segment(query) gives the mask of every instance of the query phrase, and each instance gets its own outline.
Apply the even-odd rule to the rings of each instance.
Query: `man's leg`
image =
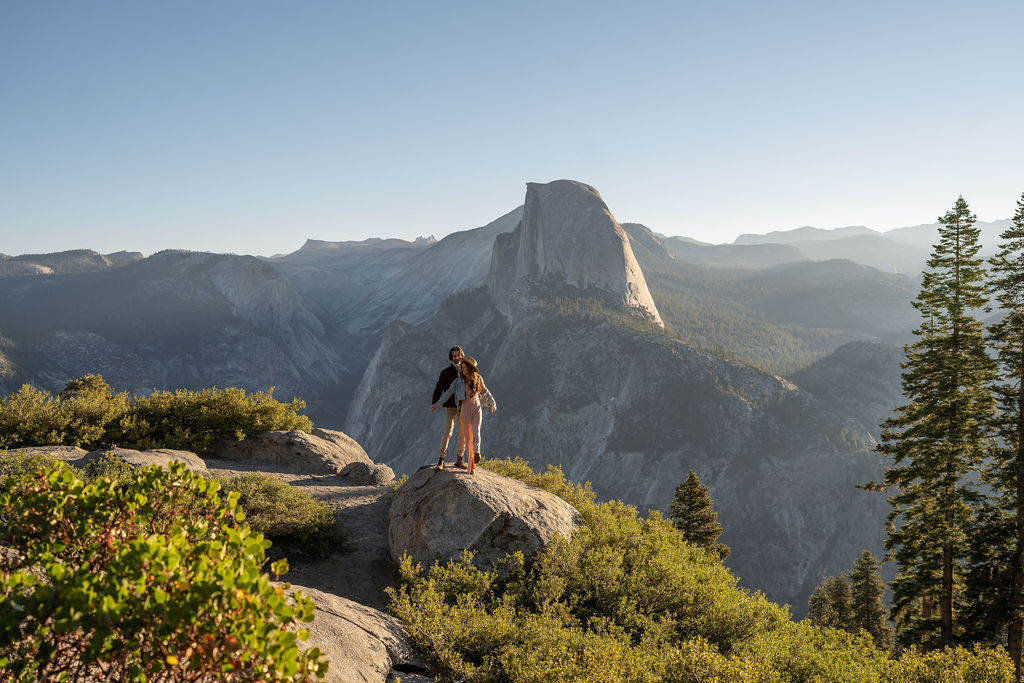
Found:
[[[445,425],[440,446],[439,458],[439,462],[443,462],[448,446],[452,434],[457,425],[458,412],[456,408],[445,407],[446,414],[445,417]]]

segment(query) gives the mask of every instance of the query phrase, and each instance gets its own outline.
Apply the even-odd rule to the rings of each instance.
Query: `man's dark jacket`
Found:
[[[435,404],[442,394],[448,389],[451,384],[458,376],[458,370],[453,364],[449,363],[449,365],[441,371],[437,382],[434,389],[431,403]],[[455,392],[443,403],[444,407],[457,407],[456,403]]]

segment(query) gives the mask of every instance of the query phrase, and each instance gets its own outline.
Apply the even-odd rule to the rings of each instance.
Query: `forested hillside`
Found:
[[[807,366],[849,341],[873,341],[897,344],[908,342],[917,317],[910,304],[918,285],[908,277],[883,272],[845,260],[791,262],[755,268],[735,263],[710,265],[678,259],[660,238],[641,225],[626,224],[637,259],[642,265],[649,288],[668,329],[685,342],[713,351],[716,355],[745,362],[772,373],[786,375]],[[753,248],[775,245],[749,245]]]

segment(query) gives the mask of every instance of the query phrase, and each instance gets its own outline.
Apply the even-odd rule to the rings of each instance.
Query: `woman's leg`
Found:
[[[465,440],[468,468],[469,473],[473,473],[475,464],[473,456],[474,450],[474,424],[478,419],[479,413],[470,409],[464,412],[462,419],[462,425],[464,429]]]

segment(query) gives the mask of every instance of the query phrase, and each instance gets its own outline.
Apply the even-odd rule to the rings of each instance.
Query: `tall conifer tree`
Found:
[[[885,472],[884,485],[890,496],[889,531],[885,546],[899,567],[893,586],[892,612],[902,641],[929,647],[953,645],[955,625],[953,605],[967,550],[967,532],[978,495],[968,483],[968,476],[982,461],[994,406],[990,389],[995,367],[986,354],[982,325],[972,313],[987,304],[982,261],[978,256],[980,231],[962,196],[940,220],[939,239],[928,262],[919,295],[913,303],[923,317],[915,342],[908,347],[902,380],[904,397],[908,400],[885,425],[878,451],[892,457],[892,466]]]
[[[719,558],[723,560],[730,554],[729,546],[717,542],[717,538],[722,534],[723,529],[717,518],[708,489],[691,469],[684,482],[675,489],[675,497],[670,507],[673,524],[682,531],[687,541],[694,545],[705,548],[718,554]]]
[[[999,447],[994,449],[985,472],[985,481],[993,488],[992,504],[985,517],[992,521],[975,536],[979,541],[976,555],[981,557],[976,573],[977,583],[971,592],[983,601],[975,610],[979,618],[988,616],[990,629],[993,617],[1000,616],[998,625],[1005,627],[1008,650],[1016,666],[1016,680],[1021,681],[1021,654],[1024,635],[1024,195],[1021,196],[1011,226],[1002,233],[998,253],[990,259],[991,275],[989,289],[1004,317],[989,327],[989,341],[998,361],[999,377],[996,393],[1000,409],[996,422],[999,435]],[[997,595],[1003,600],[991,600]],[[985,586],[986,579],[993,585]]]

